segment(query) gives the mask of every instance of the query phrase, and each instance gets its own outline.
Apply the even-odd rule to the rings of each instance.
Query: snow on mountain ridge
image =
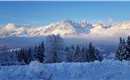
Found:
[[[124,21],[122,22],[113,24],[112,26],[115,27],[122,28],[123,29],[130,28],[130,21]]]
[[[62,36],[70,36],[83,34],[96,33],[98,32],[99,33],[107,31],[107,33],[109,29],[110,30],[115,31],[115,29],[125,29],[130,28],[130,21],[126,21],[118,23],[112,24],[111,27],[110,27],[104,23],[100,23],[92,24],[88,21],[86,21],[84,20],[79,23],[72,20],[63,20],[61,21],[60,21],[54,24],[51,24],[47,26],[38,27],[34,27],[26,25],[17,25],[10,23],[0,29],[0,37],[16,36],[23,36],[21,35],[28,36],[45,36],[51,34],[60,34]]]
[[[81,21],[80,25],[83,27],[92,26],[92,24],[88,21],[84,20],[82,21]]]

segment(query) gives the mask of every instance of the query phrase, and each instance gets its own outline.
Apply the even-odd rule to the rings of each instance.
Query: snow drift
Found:
[[[66,63],[66,62],[51,64],[42,64],[36,61],[31,62],[30,65],[22,66],[1,66],[0,71],[0,76],[1,80],[129,80],[130,78],[130,62],[126,61],[121,61],[123,62],[112,60],[104,60],[101,62],[97,61],[88,63]]]

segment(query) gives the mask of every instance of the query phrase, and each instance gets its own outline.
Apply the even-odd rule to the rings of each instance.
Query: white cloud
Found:
[[[91,32],[85,36],[89,37],[87,38],[99,39],[103,40],[103,39],[107,40],[111,40],[112,38],[112,40],[116,39],[116,40],[120,38],[118,37],[125,37],[129,35],[130,35],[130,21],[125,21],[127,22],[116,23],[118,24],[113,24],[112,27],[108,28],[99,27],[95,27],[89,31]]]

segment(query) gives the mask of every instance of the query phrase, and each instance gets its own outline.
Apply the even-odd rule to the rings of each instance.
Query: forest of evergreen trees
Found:
[[[5,50],[0,53],[0,64],[3,65],[24,65],[28,64],[32,61],[38,61],[42,63],[50,63],[67,62],[92,62],[96,60],[102,61],[104,57],[103,56],[97,48],[93,46],[91,42],[87,45],[78,45],[80,44],[75,45],[65,46],[63,38],[62,39],[60,35],[48,35],[45,41],[42,42],[38,45],[27,48],[24,48],[10,52],[8,52]],[[130,60],[130,36],[128,36],[128,38],[126,40],[122,38],[120,38],[120,41],[117,49],[115,53],[115,60],[121,60],[119,61],[126,60]]]
[[[47,38],[46,42],[43,42],[37,46],[36,46],[33,48],[26,49],[22,49],[18,51],[16,51],[17,56],[17,60],[22,64],[28,64],[32,61],[36,60],[42,63],[44,62],[47,63],[55,63],[64,61],[71,62],[91,62],[97,60],[102,61],[100,60],[104,60],[103,59],[102,55],[101,55],[99,50],[94,47],[91,42],[90,42],[88,46],[87,45],[85,46],[81,46],[77,44],[77,46],[68,46],[66,47],[63,40],[60,35],[50,35],[48,36],[47,37]]]

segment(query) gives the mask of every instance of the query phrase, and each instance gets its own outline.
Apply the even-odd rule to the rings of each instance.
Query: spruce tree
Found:
[[[126,60],[130,60],[130,36],[128,36],[127,40],[126,51],[127,49],[126,56],[125,55],[126,59]]]
[[[88,62],[90,61],[90,59],[88,51],[88,47],[86,45],[85,54],[85,61]]]
[[[75,60],[73,61],[78,62],[80,59],[80,48],[78,44],[76,47],[75,56]]]
[[[95,52],[96,60],[102,61],[103,60],[103,56],[101,55],[99,50],[97,49],[95,49]]]
[[[84,46],[83,46],[80,53],[80,62],[85,62],[86,61],[86,57],[85,50]]]
[[[74,46],[72,44],[71,49],[74,50]]]
[[[65,51],[66,53],[66,61],[69,62],[73,62],[75,58],[74,56],[75,52],[74,54],[74,48],[71,47],[73,46],[69,47],[66,47]]]
[[[28,58],[29,60],[28,55],[28,50],[26,49],[27,50],[23,50],[24,57],[23,55],[23,57],[25,64],[29,64],[29,62]]]
[[[19,53],[18,51],[17,54],[17,59],[20,63],[24,64],[25,62],[25,53],[24,49],[20,49]]]
[[[53,53],[53,58],[52,59],[53,63],[56,63],[57,61],[58,56],[57,58],[57,56],[56,49],[54,49],[52,55]]]
[[[43,42],[39,45],[38,49],[38,53],[36,54],[38,54],[38,58],[39,62],[43,63],[45,55],[44,54],[45,49],[44,46],[44,42]]]
[[[89,61],[93,61],[92,62],[96,60],[97,60],[101,61],[103,58],[98,50],[93,46],[92,45],[91,41],[89,45],[88,52],[89,54],[88,55]]]
[[[33,60],[38,60],[38,48],[35,44],[34,51],[34,52],[32,56],[32,60],[35,61]]]
[[[120,60],[121,62],[123,59],[127,60],[127,53],[128,53],[125,40],[121,38],[120,37],[120,41],[119,46],[116,52],[116,59]]]
[[[95,52],[94,47],[93,47],[91,42],[90,41],[88,51],[89,55],[89,59],[90,61],[94,61],[95,59],[95,55],[94,54]]]
[[[130,36],[129,35],[127,39],[127,43],[130,47]]]
[[[32,50],[33,49],[29,48],[27,57],[28,61],[27,59],[27,64],[29,64],[32,60],[32,55],[31,57],[32,51]]]

